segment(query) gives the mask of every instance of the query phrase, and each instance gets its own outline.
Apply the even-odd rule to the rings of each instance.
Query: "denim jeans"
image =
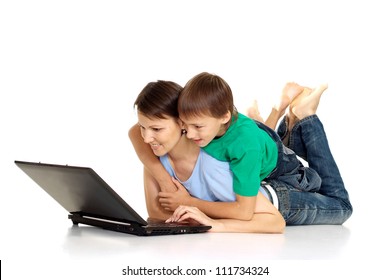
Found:
[[[280,152],[277,167],[264,181],[274,189],[277,195],[279,202],[279,210],[286,221],[287,225],[332,224],[342,224],[352,215],[352,207],[339,170],[330,150],[325,132],[322,124],[317,115],[312,115],[297,122],[292,129],[289,135],[287,133],[287,127],[285,119],[281,122],[277,130],[277,138],[274,132],[263,125],[263,129],[267,130],[277,143]],[[307,161],[309,167],[305,167],[296,156],[298,156]],[[282,144],[282,139],[289,137],[287,147]]]

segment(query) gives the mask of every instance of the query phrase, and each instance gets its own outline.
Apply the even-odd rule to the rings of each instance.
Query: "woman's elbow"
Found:
[[[286,223],[284,219],[282,217],[281,219],[277,219],[279,220],[275,222],[275,232],[273,233],[284,233],[284,231],[286,227]]]
[[[150,219],[159,220],[165,220],[169,218],[173,213],[173,212],[166,211],[160,208],[155,206],[147,205],[147,208],[148,216]]]
[[[252,212],[247,211],[243,211],[241,212],[236,214],[236,217],[233,217],[233,218],[244,221],[251,221],[253,219],[254,215],[254,213]]]
[[[282,215],[278,212],[277,212],[272,215],[272,217],[273,217],[271,222],[273,226],[272,225],[273,231],[273,233],[283,233],[286,227],[286,222]]]
[[[139,126],[137,125],[133,125],[128,131],[128,136],[132,143],[135,140],[140,133],[139,130]]]
[[[268,213],[269,214],[256,215],[255,220],[257,220],[257,228],[256,232],[258,233],[262,233],[279,234],[284,233],[285,227],[286,227],[286,223],[284,219],[281,215]]]

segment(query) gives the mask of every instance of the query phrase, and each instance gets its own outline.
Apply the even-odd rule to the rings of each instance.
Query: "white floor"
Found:
[[[10,229],[11,236],[4,238],[5,229],[2,230],[2,239],[6,241],[2,246],[2,254],[6,253],[3,266],[8,270],[3,272],[7,279],[21,279],[19,277],[52,275],[56,272],[56,279],[68,279],[74,274],[73,269],[77,268],[78,274],[103,279],[102,275],[108,275],[112,279],[120,279],[114,276],[121,273],[122,269],[128,266],[132,268],[143,267],[151,268],[174,267],[212,269],[219,266],[269,266],[273,275],[291,275],[303,277],[312,275],[313,271],[321,271],[320,279],[335,275],[361,275],[381,278],[382,274],[385,270],[385,259],[379,254],[388,252],[389,247],[378,240],[379,235],[375,235],[375,240],[367,236],[361,236],[354,230],[344,226],[323,226],[289,227],[285,234],[277,235],[243,234],[203,234],[153,237],[139,237],[88,227],[66,227],[65,224],[44,222],[39,225],[37,221],[34,226],[21,226]],[[294,270],[287,273],[286,269],[291,269],[292,263]],[[14,271],[18,271],[18,276],[14,278]]]
[[[370,276],[379,279],[385,269],[386,262],[382,255],[390,250],[386,230],[378,228],[380,218],[365,219],[370,216],[361,209],[357,209],[351,219],[341,226],[305,226],[287,227],[284,234],[255,234],[209,233],[186,235],[143,237],[114,232],[87,226],[73,226],[67,215],[66,211],[59,206],[45,193],[24,175],[20,173],[13,188],[7,192],[7,197],[2,196],[2,221],[0,245],[1,250],[0,255],[3,262],[5,279],[20,279],[33,276],[39,277],[56,275],[56,279],[69,279],[77,268],[77,275],[101,279],[108,277],[112,279],[121,278],[122,269],[143,267],[152,268],[188,268],[207,269],[209,277],[215,276],[217,267],[242,266],[268,266],[275,278],[293,275],[308,280],[314,273],[321,272],[316,278],[323,279],[336,275],[341,276],[359,275]],[[374,205],[367,204],[367,211]],[[16,174],[22,171],[16,169]]]

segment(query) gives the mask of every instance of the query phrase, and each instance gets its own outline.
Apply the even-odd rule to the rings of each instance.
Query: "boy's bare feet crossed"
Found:
[[[285,111],[293,100],[299,95],[303,92],[304,89],[305,88],[294,82],[288,82],[284,87],[282,91],[282,93],[278,101],[273,107],[273,109],[278,116],[277,117],[278,119],[284,115]],[[258,121],[264,123],[264,119],[262,118],[258,109],[258,104],[256,100],[252,103],[252,106],[247,109],[247,116]]]
[[[297,121],[309,116],[313,115],[316,113],[321,97],[324,92],[329,86],[326,84],[322,84],[314,89],[313,90],[309,88],[305,88],[301,94],[299,95],[291,102],[288,117],[289,127],[289,131]]]

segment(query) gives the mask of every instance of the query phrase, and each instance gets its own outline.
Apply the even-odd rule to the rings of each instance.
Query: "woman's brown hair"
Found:
[[[157,82],[152,82],[148,83],[140,93],[134,103],[134,106],[138,111],[146,116],[153,118],[162,118],[166,119],[168,117],[179,118],[177,107],[178,109],[178,99],[181,92],[183,88],[179,85],[173,82],[169,81],[158,80]]]

